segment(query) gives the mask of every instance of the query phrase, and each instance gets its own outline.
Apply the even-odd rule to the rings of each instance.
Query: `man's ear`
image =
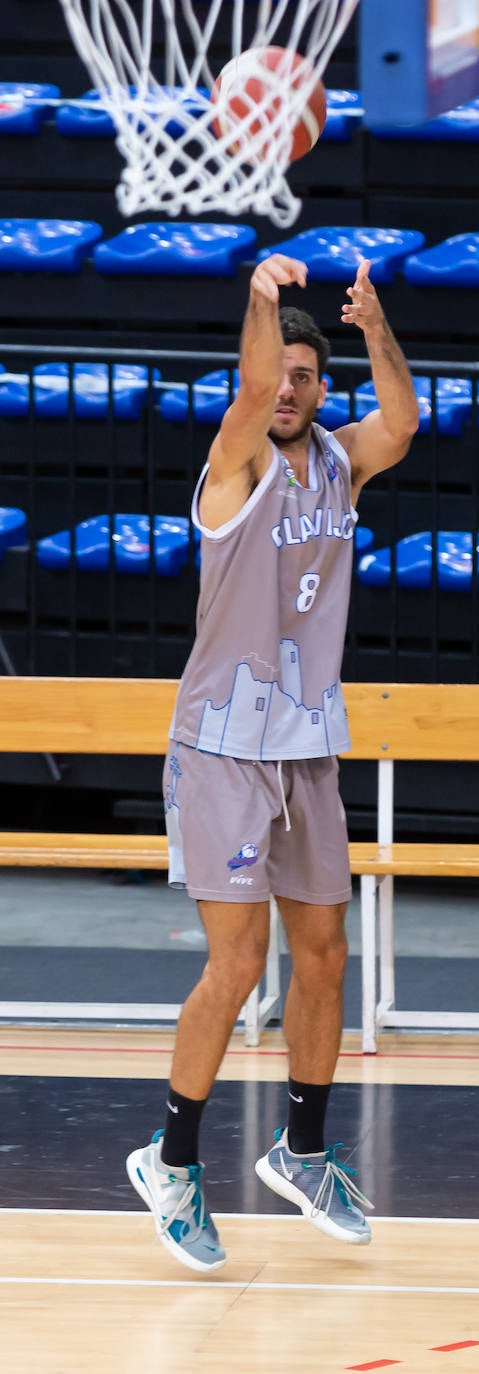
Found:
[[[326,378],[322,377],[318,384],[317,409],[321,408],[324,404],[326,398],[328,387],[328,383]]]

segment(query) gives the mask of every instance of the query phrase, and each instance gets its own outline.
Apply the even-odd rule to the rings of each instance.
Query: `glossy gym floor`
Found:
[[[0,1105],[2,1125],[0,1156],[0,1320],[2,1367],[7,1374],[137,1374],[145,1368],[173,1374],[195,1371],[322,1371],[398,1369],[420,1373],[478,1374],[479,1362],[479,1165],[478,1161],[479,1045],[477,1036],[385,1033],[376,1057],[362,1057],[358,1030],[346,1029],[328,1115],[328,1139],[345,1141],[347,1161],[357,1170],[361,1188],[374,1202],[372,1246],[351,1248],[325,1238],[257,1180],[253,1164],[285,1117],[287,1057],[279,1026],[264,1031],[258,1050],[245,1049],[241,1031],[234,1034],[202,1123],[202,1154],[207,1166],[207,1197],[229,1255],[225,1268],[207,1280],[175,1264],[155,1238],[153,1221],[127,1182],[124,1156],[161,1125],[174,1031],[128,1027],[4,1026],[0,1027]],[[71,994],[87,965],[107,968],[129,927],[130,952],[151,961],[153,953],[183,966],[174,977],[191,979],[203,954],[193,906],[156,883],[144,889],[110,886],[95,876],[10,874],[2,890],[5,942],[2,953],[22,995],[22,969],[34,965],[47,986],[49,962]],[[399,893],[398,941],[401,957],[440,991],[449,966],[449,995],[467,994],[474,958],[474,897],[415,888]],[[346,1026],[355,1013],[358,949],[357,903],[350,911],[350,983],[346,999]],[[425,960],[431,922],[435,922],[435,955]],[[450,958],[450,917],[455,919],[454,958]]]

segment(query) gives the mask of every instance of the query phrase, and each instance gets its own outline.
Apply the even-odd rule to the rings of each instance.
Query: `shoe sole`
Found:
[[[205,1264],[184,1250],[168,1233],[159,1230],[151,1197],[147,1186],[137,1170],[141,1170],[143,1151],[139,1150],[129,1155],[126,1161],[126,1170],[131,1183],[154,1217],[158,1238],[169,1253],[185,1266],[199,1272],[206,1274],[220,1269],[226,1262],[226,1257],[209,1264]]]
[[[311,1213],[311,1203],[304,1193],[291,1182],[277,1173],[270,1163],[267,1155],[256,1162],[255,1170],[262,1182],[280,1196],[300,1207],[302,1213],[311,1224],[333,1238],[349,1244],[369,1244],[372,1238],[369,1228],[365,1233],[356,1233],[341,1227],[330,1218],[327,1213],[320,1211],[313,1217]]]

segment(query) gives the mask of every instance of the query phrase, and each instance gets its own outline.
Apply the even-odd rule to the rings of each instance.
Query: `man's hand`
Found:
[[[348,288],[346,293],[352,300],[343,304],[341,319],[344,324],[354,324],[366,333],[378,326],[384,321],[384,315],[374,287],[369,278],[371,264],[369,260],[363,259],[359,265],[354,285]]]
[[[295,283],[302,287],[306,287],[307,273],[307,267],[305,263],[278,253],[260,262],[253,272],[250,284],[250,291],[252,296],[261,296],[275,304],[279,299],[279,286],[287,286]]]

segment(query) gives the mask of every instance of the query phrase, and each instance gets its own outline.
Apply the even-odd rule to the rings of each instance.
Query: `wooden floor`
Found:
[[[168,1078],[174,1042],[174,1032],[145,1029],[105,1030],[14,1027],[0,1026],[0,1072],[13,1074],[164,1079]],[[362,1055],[360,1033],[345,1032],[335,1077],[341,1083],[372,1083],[479,1086],[479,1035],[439,1035],[389,1032],[381,1037],[378,1055]],[[281,1031],[265,1030],[259,1048],[246,1048],[240,1031],[233,1036],[218,1075],[219,1081],[282,1081],[287,1075],[287,1050]]]
[[[216,1218],[229,1257],[226,1267],[207,1280],[175,1264],[154,1236],[153,1222],[132,1191],[130,1212],[62,1210],[47,1206],[34,1210],[4,1207],[0,1214],[0,1368],[3,1374],[183,1374],[206,1370],[219,1374],[338,1373],[343,1370],[397,1369],[412,1374],[477,1374],[479,1368],[479,1219],[435,1219],[433,1197],[426,1217],[373,1219],[373,1245],[355,1248],[332,1242],[296,1215],[224,1214]],[[0,1028],[1,1075],[68,1078],[163,1079],[168,1076],[173,1036],[152,1031]],[[418,1085],[418,1131],[422,1096],[429,1086],[471,1090],[471,1131],[477,1137],[479,1037],[385,1035],[378,1057],[362,1057],[357,1036],[345,1035],[337,1075],[338,1083]],[[233,1037],[222,1070],[222,1081],[281,1081],[286,1075],[286,1051],[280,1032],[265,1032],[259,1050],[245,1050],[240,1035]],[[15,1154],[1,1153],[2,1171],[15,1168]],[[444,1151],[444,1189],[450,1172],[458,1166]],[[477,1169],[471,1183],[477,1200]]]

